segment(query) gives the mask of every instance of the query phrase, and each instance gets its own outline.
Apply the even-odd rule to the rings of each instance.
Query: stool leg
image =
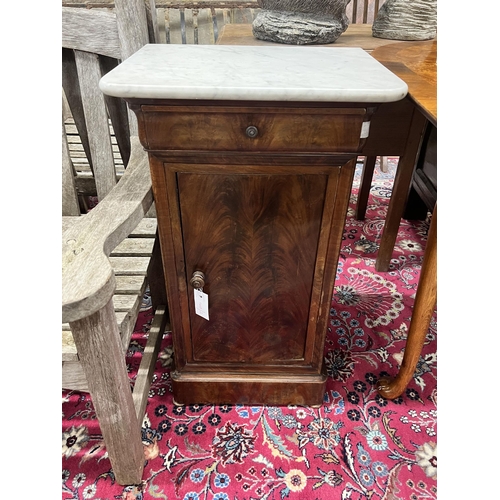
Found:
[[[428,236],[420,278],[417,291],[404,354],[402,364],[398,373],[394,379],[384,377],[379,380],[377,389],[380,395],[389,399],[393,399],[401,395],[414,375],[415,369],[419,359],[432,316],[434,312],[437,299],[437,204],[433,214]]]
[[[96,412],[106,447],[117,483],[124,485],[140,484],[145,460],[142,442],[140,425],[136,415],[129,379],[112,301],[111,299],[104,308],[86,318],[70,323],[77,351],[88,382],[89,390]]]

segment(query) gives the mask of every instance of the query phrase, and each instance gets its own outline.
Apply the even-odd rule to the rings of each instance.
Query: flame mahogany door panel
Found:
[[[206,276],[205,292],[210,296],[210,321],[195,314],[192,293],[189,305],[193,362],[240,363],[260,367],[264,364],[293,363],[305,360],[307,324],[327,180],[327,175],[237,175],[178,173],[178,185],[187,280],[195,270],[201,270]]]

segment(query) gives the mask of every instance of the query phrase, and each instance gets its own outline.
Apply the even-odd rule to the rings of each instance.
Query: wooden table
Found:
[[[394,42],[382,45],[372,51],[371,55],[406,82],[409,88],[408,95],[416,107],[433,125],[437,126],[437,68],[436,64],[437,52],[437,40],[415,42]]]
[[[370,54],[407,83],[409,89],[406,99],[412,104],[413,112],[409,127],[406,150],[399,162],[394,181],[393,190],[386,217],[377,260],[377,270],[387,270],[395,243],[410,187],[413,174],[424,132],[428,122],[437,127],[436,68],[437,40],[418,42],[396,42],[378,48]]]
[[[436,68],[437,41],[427,42],[413,42],[405,44],[395,43],[377,49],[370,54],[382,63],[406,82],[409,88],[408,98],[414,105],[414,120],[418,125],[411,127],[417,139],[421,121],[427,121],[437,127]],[[437,301],[437,204],[434,209],[427,242],[404,355],[401,367],[395,378],[384,378],[378,381],[378,390],[381,395],[390,399],[397,397],[404,391],[413,376]],[[396,238],[397,230],[404,206],[398,205],[399,199],[391,198],[388,213],[384,228],[387,246]],[[394,187],[401,195],[409,190],[413,170],[398,167]]]
[[[387,271],[393,250],[425,129],[429,122],[437,127],[437,112],[436,65],[437,41],[404,42],[373,38],[370,25],[351,25],[332,46],[358,46],[369,52],[375,58],[408,84],[408,96],[401,101],[381,105],[373,116],[369,136],[360,154],[367,156],[400,156],[376,264],[377,271]],[[395,379],[387,378],[379,380],[378,390],[382,396],[393,399],[402,393],[413,376],[436,304],[437,292],[437,208],[435,208],[430,229],[402,365]],[[254,39],[250,25],[230,25],[225,26],[218,43],[230,45],[273,45],[273,43]]]

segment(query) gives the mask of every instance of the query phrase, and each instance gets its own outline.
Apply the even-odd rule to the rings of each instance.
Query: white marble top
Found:
[[[391,72],[361,48],[297,46],[239,46],[151,44],[145,46],[103,77],[100,82],[100,88],[105,94],[125,98],[286,101],[361,102],[391,102],[404,98],[408,89],[406,83]]]

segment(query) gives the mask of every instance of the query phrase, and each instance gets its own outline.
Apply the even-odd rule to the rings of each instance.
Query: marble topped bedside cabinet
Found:
[[[138,118],[140,140],[149,155],[174,346],[174,366],[171,372],[175,402],[180,404],[207,403],[218,404],[321,405],[327,380],[323,362],[325,337],[342,236],[357,154],[369,133],[370,116],[379,103],[401,100],[407,93],[407,85],[360,48],[164,45],[147,45],[102,78],[100,88],[105,94],[124,98]]]

